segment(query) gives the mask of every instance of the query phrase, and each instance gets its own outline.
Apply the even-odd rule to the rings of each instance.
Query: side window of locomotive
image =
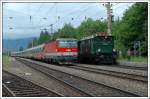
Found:
[[[62,48],[66,47],[66,45],[65,41],[61,40],[60,42],[59,40],[59,47],[63,47]]]

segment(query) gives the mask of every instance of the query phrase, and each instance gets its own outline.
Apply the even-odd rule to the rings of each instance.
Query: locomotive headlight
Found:
[[[102,49],[98,49],[98,52],[102,51],[100,50]]]
[[[116,52],[116,49],[113,49],[113,52]]]

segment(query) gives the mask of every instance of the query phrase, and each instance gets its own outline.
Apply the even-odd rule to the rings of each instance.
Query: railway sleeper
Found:
[[[43,96],[47,96],[49,94],[47,93],[36,93],[28,94],[24,93],[22,94],[18,94],[15,96],[28,97],[34,97]]]
[[[32,91],[39,92],[37,91],[41,92],[44,90],[30,90],[32,89],[28,90],[19,90],[17,89],[12,91],[15,93],[18,93],[19,91],[24,92],[34,92]]]
[[[13,86],[15,87],[11,87],[7,86],[11,89],[15,89],[22,90],[27,90],[32,88],[27,87],[22,87],[16,86],[18,87]],[[33,90],[34,89],[32,89],[32,90]]]
[[[18,94],[16,95],[21,94],[34,94],[45,93],[42,91],[34,91],[30,92],[32,91],[29,92],[25,91],[27,92],[21,91],[18,92],[14,94]]]
[[[31,85],[23,85],[19,83],[14,83],[16,84],[8,84],[6,85],[13,88],[14,87],[24,88],[26,87],[29,88],[27,87],[31,88],[35,88],[35,86]]]

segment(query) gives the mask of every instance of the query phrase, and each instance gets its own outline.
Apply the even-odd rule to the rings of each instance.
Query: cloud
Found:
[[[3,6],[3,32],[4,38],[10,38],[12,39],[28,37],[39,36],[41,29],[46,28],[50,31],[50,24],[54,24],[54,30],[56,30],[60,28],[66,23],[70,23],[75,27],[76,27],[84,20],[85,16],[88,18],[98,19],[102,18],[106,19],[107,15],[106,8],[101,4],[103,3],[5,3]],[[116,6],[112,7],[114,8],[113,14],[114,12],[115,17],[120,16],[122,16],[124,11],[130,6],[133,4],[129,3],[120,3],[116,5],[115,5],[116,3],[113,4]],[[58,15],[61,18],[59,19],[58,20]],[[14,17],[12,19],[8,18],[10,17]],[[11,31],[10,28],[13,28]],[[74,18],[74,20],[71,19]]]

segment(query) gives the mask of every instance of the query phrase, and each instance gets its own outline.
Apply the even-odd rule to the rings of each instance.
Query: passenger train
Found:
[[[17,57],[21,57],[26,58],[37,60],[44,61],[52,63],[65,64],[72,64],[77,62],[77,50],[78,52],[77,44],[77,40],[72,38],[59,38],[61,39],[56,39],[56,40],[45,43],[28,49],[22,51],[16,52],[11,53],[11,56]]]

